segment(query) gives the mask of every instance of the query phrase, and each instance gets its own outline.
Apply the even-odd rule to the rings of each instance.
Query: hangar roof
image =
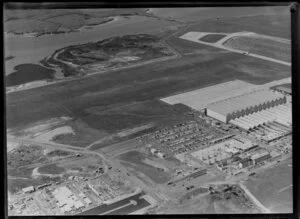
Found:
[[[274,100],[280,99],[284,98],[284,95],[278,92],[276,92],[269,90],[263,89],[259,89],[261,90],[256,90],[245,94],[233,97],[220,101],[208,105],[207,109],[208,109],[223,115],[227,115],[231,113],[235,112],[262,104],[270,102]]]

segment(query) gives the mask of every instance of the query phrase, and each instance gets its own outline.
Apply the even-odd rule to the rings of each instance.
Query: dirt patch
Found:
[[[42,148],[38,146],[27,146],[23,145],[25,146],[21,146],[9,152],[7,156],[7,163],[8,167],[16,168],[27,165],[32,164],[37,162],[42,161],[43,157],[43,148]]]

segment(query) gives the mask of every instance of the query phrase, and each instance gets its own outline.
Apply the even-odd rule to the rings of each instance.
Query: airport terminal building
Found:
[[[231,120],[251,114],[280,105],[286,103],[286,98],[283,94],[279,92],[266,89],[257,90],[237,96],[222,100],[208,105],[206,109],[207,115],[225,123],[227,123]]]

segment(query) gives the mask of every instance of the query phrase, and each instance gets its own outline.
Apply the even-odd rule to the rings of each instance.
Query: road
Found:
[[[206,45],[218,48],[245,55],[253,57],[272,62],[288,66],[291,66],[291,63],[260,55],[256,54],[249,53],[246,51],[235,49],[230,48],[223,45],[226,41],[234,37],[249,36],[257,35],[257,34],[250,32],[241,32],[229,34],[220,40],[214,43],[210,43],[199,40],[202,37],[211,33],[195,32],[189,32],[179,37],[182,39],[187,40]],[[275,37],[268,36],[268,37],[273,39]],[[264,34],[261,38],[266,38]],[[281,38],[276,41],[281,40],[282,42],[282,39]]]

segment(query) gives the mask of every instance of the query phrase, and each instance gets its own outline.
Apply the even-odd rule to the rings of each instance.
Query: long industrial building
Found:
[[[262,125],[273,122],[276,122],[285,126],[290,127],[292,124],[292,112],[291,105],[289,105],[283,104],[285,105],[280,105],[264,110],[248,115],[244,116],[231,120],[230,119],[230,123],[240,127],[246,130],[252,129],[260,125]]]
[[[256,90],[245,94],[233,97],[220,101],[208,105],[206,111],[207,115],[225,123],[227,123],[231,120],[261,111],[276,106],[286,103],[286,97],[282,94],[278,92],[267,89],[259,89],[261,90]],[[247,123],[247,119],[243,122]]]

